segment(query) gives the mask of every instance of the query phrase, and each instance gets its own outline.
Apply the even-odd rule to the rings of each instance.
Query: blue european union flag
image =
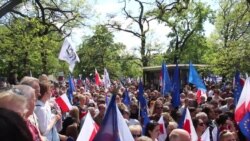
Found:
[[[118,123],[116,107],[116,101],[115,103],[116,97],[116,96],[114,93],[112,96],[108,107],[106,113],[102,122],[101,127],[93,140],[94,141],[120,141],[119,136],[118,127],[117,123]]]
[[[240,72],[238,71],[236,71],[235,78],[235,82],[234,97],[234,104],[237,105],[239,99],[241,94],[241,92],[243,88],[243,87],[240,83]]]
[[[182,113],[181,117],[178,123],[178,128],[183,128],[184,124],[185,117],[187,108],[185,108]]]
[[[67,91],[68,97],[70,102],[73,104],[72,101],[73,103],[73,93],[75,90],[75,89],[72,77],[70,76],[72,75],[69,75],[68,82],[69,87]]]
[[[126,89],[124,93],[124,96],[122,102],[128,107],[129,107],[131,102],[130,99],[129,94],[127,88]]]
[[[162,64],[162,71],[161,69],[162,73],[162,82],[161,93],[164,95],[169,94],[167,93],[171,91],[171,87],[172,87],[168,71],[167,67],[164,61]]]
[[[175,106],[175,108],[179,106],[180,104],[180,84],[179,73],[179,69],[178,64],[176,61],[176,65],[174,73],[173,84],[173,89],[172,100],[172,104],[174,108]]]
[[[249,140],[250,140],[250,112],[247,112],[243,118],[239,123],[239,127],[244,136]]]
[[[195,68],[191,62],[190,61],[189,68],[189,77],[188,82],[193,84],[196,85],[197,88],[200,89],[206,90],[206,88],[203,82]]]
[[[143,134],[145,134],[145,130],[146,126],[150,120],[148,116],[147,107],[147,102],[143,95],[144,93],[142,82],[140,80],[139,85],[139,87],[138,100],[140,104],[140,114],[143,120]]]

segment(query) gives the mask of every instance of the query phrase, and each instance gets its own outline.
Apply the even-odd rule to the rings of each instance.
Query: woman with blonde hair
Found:
[[[219,141],[236,141],[236,138],[234,133],[228,130],[226,130],[222,131],[219,135]]]

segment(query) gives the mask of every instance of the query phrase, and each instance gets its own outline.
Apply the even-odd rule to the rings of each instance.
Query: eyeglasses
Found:
[[[136,134],[132,134],[133,137],[136,138],[141,136],[141,134],[137,135]]]

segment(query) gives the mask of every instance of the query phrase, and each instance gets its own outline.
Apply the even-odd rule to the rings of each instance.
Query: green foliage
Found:
[[[195,63],[202,63],[202,56],[205,51],[206,45],[204,34],[204,29],[203,25],[205,21],[211,19],[212,17],[212,10],[205,4],[201,2],[190,2],[187,9],[182,10],[181,12],[174,10],[164,14],[163,16],[159,18],[160,22],[165,22],[167,26],[169,26],[172,30],[167,36],[171,39],[169,47],[166,53],[164,58],[169,62],[174,62],[174,59],[179,59],[179,62],[183,63],[187,63],[190,59],[191,60]]]
[[[100,74],[103,74],[103,68],[107,68],[111,78],[118,78],[121,76],[134,74],[129,71],[128,68],[131,69],[131,66],[135,68],[134,72],[137,73],[135,70],[138,70],[134,65],[128,62],[127,61],[126,63],[121,54],[125,47],[123,44],[119,43],[114,43],[113,37],[114,37],[112,33],[104,26],[103,25],[99,25],[95,27],[95,31],[93,36],[87,38],[77,52],[81,62],[76,65],[75,73],[78,74],[83,74],[83,76],[88,76],[93,73],[96,68]]]
[[[36,77],[38,74],[45,73],[49,74],[57,72],[60,65],[58,59],[58,53],[60,49],[60,42],[57,41],[62,37],[56,33],[52,33],[45,36],[38,36],[37,33],[44,28],[37,20],[33,19],[17,19],[13,20],[11,24],[7,26],[1,26],[0,29],[0,42],[1,66],[1,74],[6,76],[12,73],[17,73],[21,77],[25,75],[29,75],[31,71]]]
[[[248,62],[250,53],[249,48],[250,48],[249,43],[250,39],[249,38],[250,32],[249,28],[250,26],[249,22],[250,18],[250,13],[246,1],[242,0],[228,0],[224,1],[220,0],[220,8],[217,13],[215,27],[216,25],[216,31],[214,34],[215,36],[210,37],[208,40],[210,50],[214,52],[210,54],[210,57],[207,53],[206,60],[207,63],[213,64],[213,70],[215,73],[223,76],[232,77],[237,69],[241,72],[250,72],[250,66]]]

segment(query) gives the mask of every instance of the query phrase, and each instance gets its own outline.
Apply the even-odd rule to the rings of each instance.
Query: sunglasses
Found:
[[[206,124],[202,123],[197,124],[200,126],[204,126]]]
[[[137,135],[136,134],[132,134],[133,137],[136,138],[141,136],[141,134]]]

